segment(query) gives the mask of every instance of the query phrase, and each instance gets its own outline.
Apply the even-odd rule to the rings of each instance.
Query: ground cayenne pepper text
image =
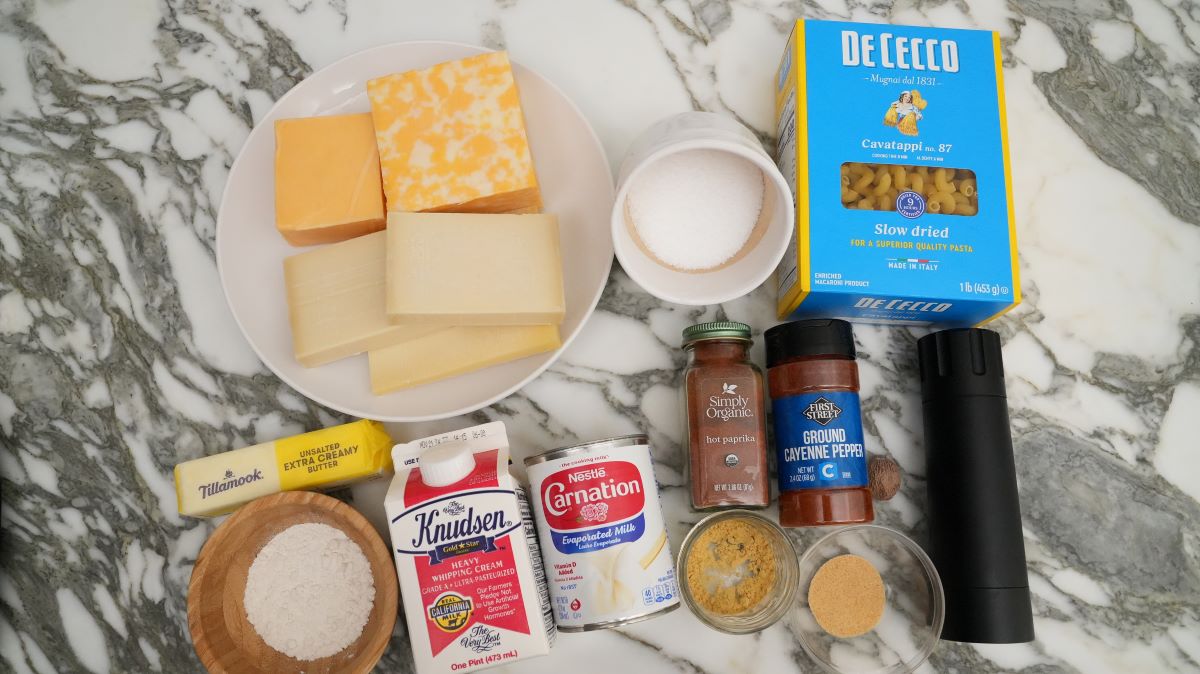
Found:
[[[868,487],[867,457],[864,446],[859,399],[859,379],[851,324],[837,319],[812,319],[780,324],[765,332],[769,389],[772,402],[780,495],[780,525],[790,527],[860,523],[873,521],[872,493]]]
[[[761,370],[749,360],[750,328],[742,323],[724,321],[698,324],[687,328],[683,334],[684,347],[690,356],[684,378],[689,480],[692,507],[699,510],[733,507],[766,507],[770,500],[764,389]]]

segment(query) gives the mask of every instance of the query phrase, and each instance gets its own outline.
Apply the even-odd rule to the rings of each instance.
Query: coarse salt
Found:
[[[648,252],[660,262],[679,269],[693,271],[718,267],[737,255],[750,239],[762,209],[764,190],[763,173],[749,160],[731,153],[715,150],[689,150],[664,157],[645,167],[630,187],[627,204],[629,215],[638,236]]]
[[[313,660],[334,655],[347,647],[361,635],[374,602],[375,588],[370,564],[358,544],[337,528],[321,523],[305,523],[292,526],[273,537],[260,551],[249,569],[243,602],[248,620],[262,639],[274,649],[299,660]]]

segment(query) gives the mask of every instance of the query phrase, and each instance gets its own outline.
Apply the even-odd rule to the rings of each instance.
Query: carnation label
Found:
[[[428,438],[396,447],[395,454],[416,453],[436,446],[441,457],[461,446],[470,447],[464,476],[445,486],[433,478],[435,467],[440,478],[447,472],[446,464],[421,466],[430,452],[414,463],[394,458],[398,471],[385,501],[393,548],[417,671],[423,674],[472,671],[548,653],[556,631],[550,615],[543,568],[525,493],[508,471],[508,447],[502,423],[496,422],[471,429],[456,438]]]
[[[563,632],[611,627],[648,618],[678,607],[679,594],[645,436],[631,436],[552,451],[526,460],[555,622]]]

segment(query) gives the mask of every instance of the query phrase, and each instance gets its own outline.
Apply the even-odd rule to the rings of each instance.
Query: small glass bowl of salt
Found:
[[[705,305],[727,302],[749,293],[769,277],[790,245],[794,223],[793,199],[789,185],[753,133],[733,119],[709,112],[686,112],[669,117],[651,126],[633,143],[620,168],[612,221],[615,254],[624,269],[639,285],[658,298],[678,304]]]

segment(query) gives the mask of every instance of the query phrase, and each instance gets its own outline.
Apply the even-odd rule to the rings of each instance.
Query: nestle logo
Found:
[[[569,482],[574,483],[582,482],[607,477],[603,466],[586,470],[575,471],[568,475]]]
[[[820,397],[811,403],[803,412],[804,417],[822,426],[826,426],[831,422],[839,417],[842,411],[835,403],[823,397]]]

